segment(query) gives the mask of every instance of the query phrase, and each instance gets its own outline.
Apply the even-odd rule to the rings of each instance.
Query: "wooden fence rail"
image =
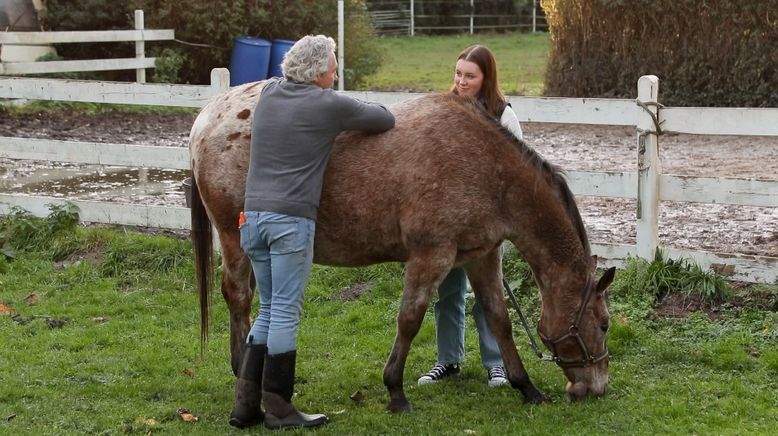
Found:
[[[135,41],[136,54],[135,58],[123,58],[34,62],[0,62],[0,75],[39,74],[69,72],[124,70],[135,69],[137,82],[145,83],[145,68],[155,68],[156,58],[145,56],[145,41],[174,40],[174,30],[170,29],[156,30],[144,29],[144,15],[142,10],[136,10],[134,15],[135,23],[135,30],[83,31],[23,32],[0,32],[0,45],[6,44],[13,45],[40,45],[70,43],[114,42]]]
[[[636,199],[638,204],[636,245],[593,243],[592,250],[602,259],[602,265],[621,265],[630,256],[651,257],[658,246],[658,216],[660,201],[719,203],[778,208],[778,181],[732,178],[683,176],[662,174],[659,162],[658,131],[694,134],[749,135],[778,136],[778,108],[663,108],[657,104],[659,83],[655,76],[643,76],[638,83],[638,100],[528,97],[508,97],[522,122],[537,122],[633,126],[636,130],[636,152],[640,165],[634,171],[622,172],[571,171],[568,175],[573,192],[578,195]],[[211,86],[160,85],[32,79],[28,78],[0,78],[0,98],[14,98],[201,107],[209,97],[229,88],[229,73],[224,69],[214,69],[211,74]],[[0,157],[15,159],[34,159],[76,163],[140,167],[185,169],[189,167],[188,149],[183,148],[0,137]],[[145,206],[87,201],[71,201],[79,208],[82,221],[180,229],[189,229],[189,211],[182,207]],[[772,257],[663,248],[672,258],[689,258],[706,268],[713,268],[737,280],[771,283],[778,281],[778,258]],[[47,204],[64,204],[64,199],[0,193],[0,214],[6,214],[15,206],[23,207],[39,217],[49,214]],[[406,93],[343,91],[357,98],[391,104],[421,95]]]

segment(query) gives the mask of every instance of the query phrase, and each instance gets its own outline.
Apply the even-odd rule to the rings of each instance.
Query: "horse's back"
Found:
[[[483,240],[497,238],[494,226],[499,214],[499,181],[494,169],[506,163],[502,152],[494,147],[495,143],[506,144],[504,133],[473,105],[464,104],[461,98],[448,95],[427,95],[391,107],[396,119],[396,128],[378,135],[350,132],[339,136],[326,173],[317,228],[316,261],[339,264],[353,264],[392,260],[406,260],[410,249],[419,245],[433,245],[453,241],[459,246],[476,248]]]
[[[325,176],[317,223],[315,261],[328,264],[355,265],[407,259],[409,247],[455,240],[458,246],[476,246],[484,240],[498,238],[494,224],[499,211],[499,167],[506,164],[504,153],[495,150],[494,143],[505,142],[504,134],[471,104],[463,104],[462,98],[434,93],[391,106],[396,118],[396,128],[380,134],[345,132],[337,138]],[[262,82],[236,87],[212,99],[199,114],[190,134],[190,146],[193,174],[211,219],[219,232],[235,232],[238,213],[242,210],[250,148],[251,123]]]

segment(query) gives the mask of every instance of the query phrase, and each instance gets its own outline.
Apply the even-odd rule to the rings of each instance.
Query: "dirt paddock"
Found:
[[[778,208],[768,208],[713,204],[663,202],[661,206],[660,239],[662,245],[679,248],[773,256],[778,256]],[[59,110],[55,113],[15,115],[0,112],[0,136],[40,138],[185,147],[194,114],[138,114],[116,113],[91,115]],[[659,139],[663,173],[716,177],[730,177],[778,180],[778,138],[665,134]],[[567,170],[612,171],[635,171],[637,159],[635,129],[623,127],[525,123],[523,127],[526,140],[547,159]],[[635,243],[636,201],[601,197],[578,197],[579,205],[591,242]],[[0,159],[0,178],[7,181],[24,175],[35,168],[52,164]],[[183,192],[176,192],[160,200],[159,196],[132,199],[150,204],[182,204]]]

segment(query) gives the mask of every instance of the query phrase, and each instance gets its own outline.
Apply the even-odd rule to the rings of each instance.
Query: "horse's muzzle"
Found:
[[[575,401],[584,399],[589,396],[596,397],[600,397],[604,396],[607,390],[607,383],[588,385],[582,382],[572,383],[568,381],[566,388],[565,388],[571,400]]]

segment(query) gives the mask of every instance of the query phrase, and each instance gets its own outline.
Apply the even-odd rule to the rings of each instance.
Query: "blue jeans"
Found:
[[[465,272],[462,268],[453,268],[438,288],[439,299],[434,306],[437,330],[438,363],[447,364],[462,362],[464,358],[465,326],[465,296],[467,289],[467,280]],[[482,363],[486,369],[498,366],[503,366],[501,355],[495,339],[488,327],[480,304],[476,298],[473,310],[473,314],[479,336],[479,345]]]
[[[259,312],[250,330],[247,340],[254,344],[267,344],[269,354],[277,354],[295,350],[304,292],[312,268],[315,222],[307,218],[292,216],[270,212],[248,211],[244,213],[246,221],[240,228],[241,247],[251,260],[259,292]]]

